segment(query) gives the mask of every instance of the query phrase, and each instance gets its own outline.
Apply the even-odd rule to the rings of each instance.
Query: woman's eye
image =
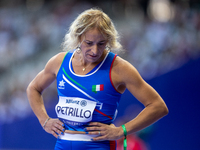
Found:
[[[87,45],[92,45],[92,43],[90,42],[88,42]]]
[[[99,45],[104,45],[106,43],[99,43]]]

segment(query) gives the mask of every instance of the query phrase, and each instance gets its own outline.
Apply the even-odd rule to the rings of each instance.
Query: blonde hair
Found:
[[[80,37],[86,32],[91,29],[97,28],[107,39],[108,41],[108,47],[113,50],[118,50],[123,47],[121,45],[119,42],[119,36],[117,30],[116,30],[114,25],[110,18],[101,10],[96,8],[94,9],[90,9],[83,12],[74,20],[71,25],[68,32],[65,36],[62,45],[63,50],[65,51],[72,50],[76,48],[77,48],[80,43]]]

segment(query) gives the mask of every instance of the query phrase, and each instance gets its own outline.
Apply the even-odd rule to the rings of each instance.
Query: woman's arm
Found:
[[[112,69],[111,76],[114,85],[117,90],[122,94],[125,90],[127,88],[135,98],[141,102],[145,107],[138,115],[137,117],[130,121],[125,124],[126,130],[127,130],[127,134],[130,134],[138,131],[152,124],[164,116],[168,114],[168,109],[165,103],[159,94],[148,84],[144,81],[136,69],[131,64],[119,57],[117,57],[115,61]],[[123,136],[124,133],[122,127],[116,127],[113,125],[111,126],[95,122],[96,123],[91,123],[92,127],[87,127],[88,131],[92,131],[96,130],[97,131],[101,131],[101,136],[93,139],[96,140],[115,140]],[[131,114],[133,112],[130,112],[130,116]],[[93,134],[92,132],[88,133]]]
[[[145,107],[142,112],[140,112],[138,116],[129,122],[125,124],[126,129],[128,134],[131,133],[136,132],[152,124],[164,116],[168,114],[168,109],[165,103],[161,97],[149,84],[144,81],[136,69],[131,64],[126,61],[121,60],[122,65],[118,68],[122,70],[120,76],[121,81],[123,78],[123,83],[127,89],[131,92],[134,97],[142,103]]]
[[[64,56],[63,52],[51,58],[47,63],[45,67],[30,83],[27,88],[27,94],[30,105],[33,111],[37,117],[39,121],[42,126],[46,123],[45,122],[49,117],[46,111],[43,101],[42,93],[44,89],[45,89],[56,79],[56,75],[60,66],[62,59]],[[53,134],[56,138],[57,136],[58,135],[54,132],[56,132],[59,134],[61,134],[61,132],[64,128],[62,126],[63,123],[57,119],[50,119],[46,124],[44,130],[45,128],[46,132]]]

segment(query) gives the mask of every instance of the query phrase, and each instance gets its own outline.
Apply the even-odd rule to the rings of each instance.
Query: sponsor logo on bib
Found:
[[[69,123],[67,124],[76,125],[76,124],[80,125],[84,124],[92,120],[92,115],[96,106],[96,102],[93,101],[80,98],[62,97],[60,95],[59,100],[59,101],[55,108],[56,112],[58,117],[64,119],[64,120]]]

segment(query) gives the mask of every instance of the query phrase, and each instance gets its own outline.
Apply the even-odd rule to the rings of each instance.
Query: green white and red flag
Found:
[[[93,85],[92,88],[92,92],[96,92],[95,93],[99,91],[103,91],[104,89],[104,85],[102,84],[98,84],[100,85]]]

